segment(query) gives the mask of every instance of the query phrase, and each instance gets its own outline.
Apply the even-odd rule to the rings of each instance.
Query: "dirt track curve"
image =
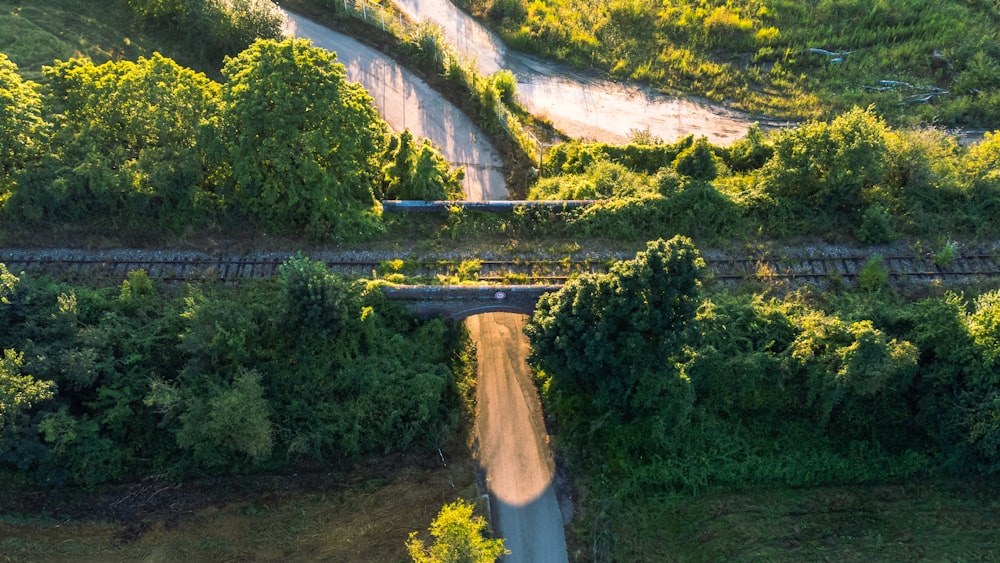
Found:
[[[571,137],[615,143],[627,142],[631,133],[648,129],[650,133],[667,141],[673,141],[690,134],[707,137],[714,144],[727,145],[744,136],[748,128],[756,119],[749,115],[692,98],[681,98],[664,95],[651,88],[613,82],[578,72],[565,65],[551,62],[507,49],[496,35],[447,0],[392,0],[413,21],[427,20],[441,26],[448,41],[468,57],[475,59],[481,72],[489,74],[504,68],[511,70],[517,79],[518,101],[532,114],[547,118],[560,130]]]
[[[494,524],[511,553],[504,558],[505,563],[522,562],[556,563],[568,560],[561,512],[554,485],[554,462],[544,425],[539,399],[526,362],[530,345],[522,331],[526,316],[510,313],[490,313],[471,317],[465,321],[477,346],[478,376],[476,429],[479,463],[485,471]]]

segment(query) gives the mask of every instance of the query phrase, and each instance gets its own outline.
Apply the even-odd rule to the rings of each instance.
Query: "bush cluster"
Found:
[[[854,109],[828,122],[814,122],[765,134],[756,126],[730,147],[712,147],[703,139],[684,138],[674,144],[614,146],[573,142],[554,148],[542,169],[546,176],[533,188],[530,197],[537,199],[598,199],[598,204],[579,212],[570,222],[580,234],[634,240],[638,236],[665,236],[680,233],[710,241],[763,236],[774,238],[809,236],[856,240],[868,244],[889,242],[903,236],[938,238],[943,236],[996,237],[998,224],[991,219],[1000,208],[1000,183],[996,165],[1000,160],[1000,137],[987,133],[984,141],[965,148],[944,132],[927,129],[893,130],[871,110]]]
[[[6,351],[0,367],[0,471],[17,481],[43,485],[99,483],[158,475],[177,477],[276,470],[301,462],[344,463],[365,455],[432,448],[451,433],[456,423],[462,400],[454,373],[469,373],[453,364],[465,336],[440,321],[417,323],[397,305],[387,301],[379,288],[348,282],[328,272],[324,263],[298,258],[287,261],[277,279],[245,283],[238,287],[198,282],[179,292],[160,287],[140,271],[131,272],[119,287],[99,289],[13,274],[0,266],[2,337]]]
[[[634,260],[616,266],[609,274],[584,276],[543,299],[527,328],[546,409],[553,415],[558,443],[595,483],[619,483],[611,488],[622,494],[647,494],[653,490],[693,493],[709,489],[859,483],[938,475],[995,475],[1000,468],[1000,416],[998,409],[1000,292],[990,291],[971,299],[951,292],[910,302],[881,293],[818,296],[805,289],[780,298],[752,293],[707,292],[697,283],[700,259],[688,240],[653,243]]]
[[[346,71],[333,54],[300,40],[260,40],[227,61],[221,85],[162,56],[96,65],[80,58],[45,67],[46,89],[18,77],[16,66],[0,54],[0,90],[15,102],[0,108],[9,125],[0,136],[0,149],[12,156],[0,172],[0,211],[7,226],[35,228],[65,224],[123,229],[147,229],[150,223],[172,232],[229,225],[254,225],[267,233],[302,234],[318,239],[358,240],[382,229],[377,200],[386,196],[437,199],[461,197],[461,172],[451,170],[435,148],[424,142],[417,144],[408,132],[394,136],[375,110],[370,96],[356,84],[346,82]]]

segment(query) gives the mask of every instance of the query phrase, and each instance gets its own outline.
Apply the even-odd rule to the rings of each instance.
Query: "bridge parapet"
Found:
[[[476,314],[492,312],[511,312],[531,315],[535,309],[538,300],[543,294],[559,290],[563,286],[557,285],[508,285],[504,286],[492,285],[447,285],[443,286],[413,285],[384,285],[383,290],[388,299],[401,302],[412,314],[424,319],[440,317],[447,321],[459,321]]]

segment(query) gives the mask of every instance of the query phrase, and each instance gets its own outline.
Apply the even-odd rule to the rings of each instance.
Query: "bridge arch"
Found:
[[[474,315],[493,312],[507,312],[530,315],[534,312],[537,303],[541,295],[561,289],[559,285],[481,286],[423,286],[385,285],[383,290],[388,299],[400,302],[412,313],[422,319],[439,317],[449,322],[458,322]]]

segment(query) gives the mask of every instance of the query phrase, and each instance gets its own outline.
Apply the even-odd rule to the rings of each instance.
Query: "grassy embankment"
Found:
[[[915,0],[798,1],[774,0],[739,0],[731,2],[700,2],[692,0],[458,0],[459,4],[487,21],[514,47],[582,66],[594,66],[616,78],[642,80],[667,91],[699,95],[767,116],[795,118],[829,118],[856,106],[873,105],[893,123],[929,123],[970,128],[995,128],[1000,122],[1000,12],[994,2]],[[949,93],[922,99],[933,92],[932,87]],[[880,79],[909,84],[880,85]]]
[[[88,56],[96,63],[122,59],[135,60],[141,56],[148,57],[158,51],[172,58],[180,64],[202,72],[217,80],[221,78],[220,65],[198,56],[198,49],[185,44],[178,38],[148,30],[134,21],[126,3],[117,1],[101,2],[90,0],[35,0],[28,2],[13,0],[0,0],[0,50],[16,64],[25,78],[37,81],[42,79],[41,68],[54,62],[82,56]]]

